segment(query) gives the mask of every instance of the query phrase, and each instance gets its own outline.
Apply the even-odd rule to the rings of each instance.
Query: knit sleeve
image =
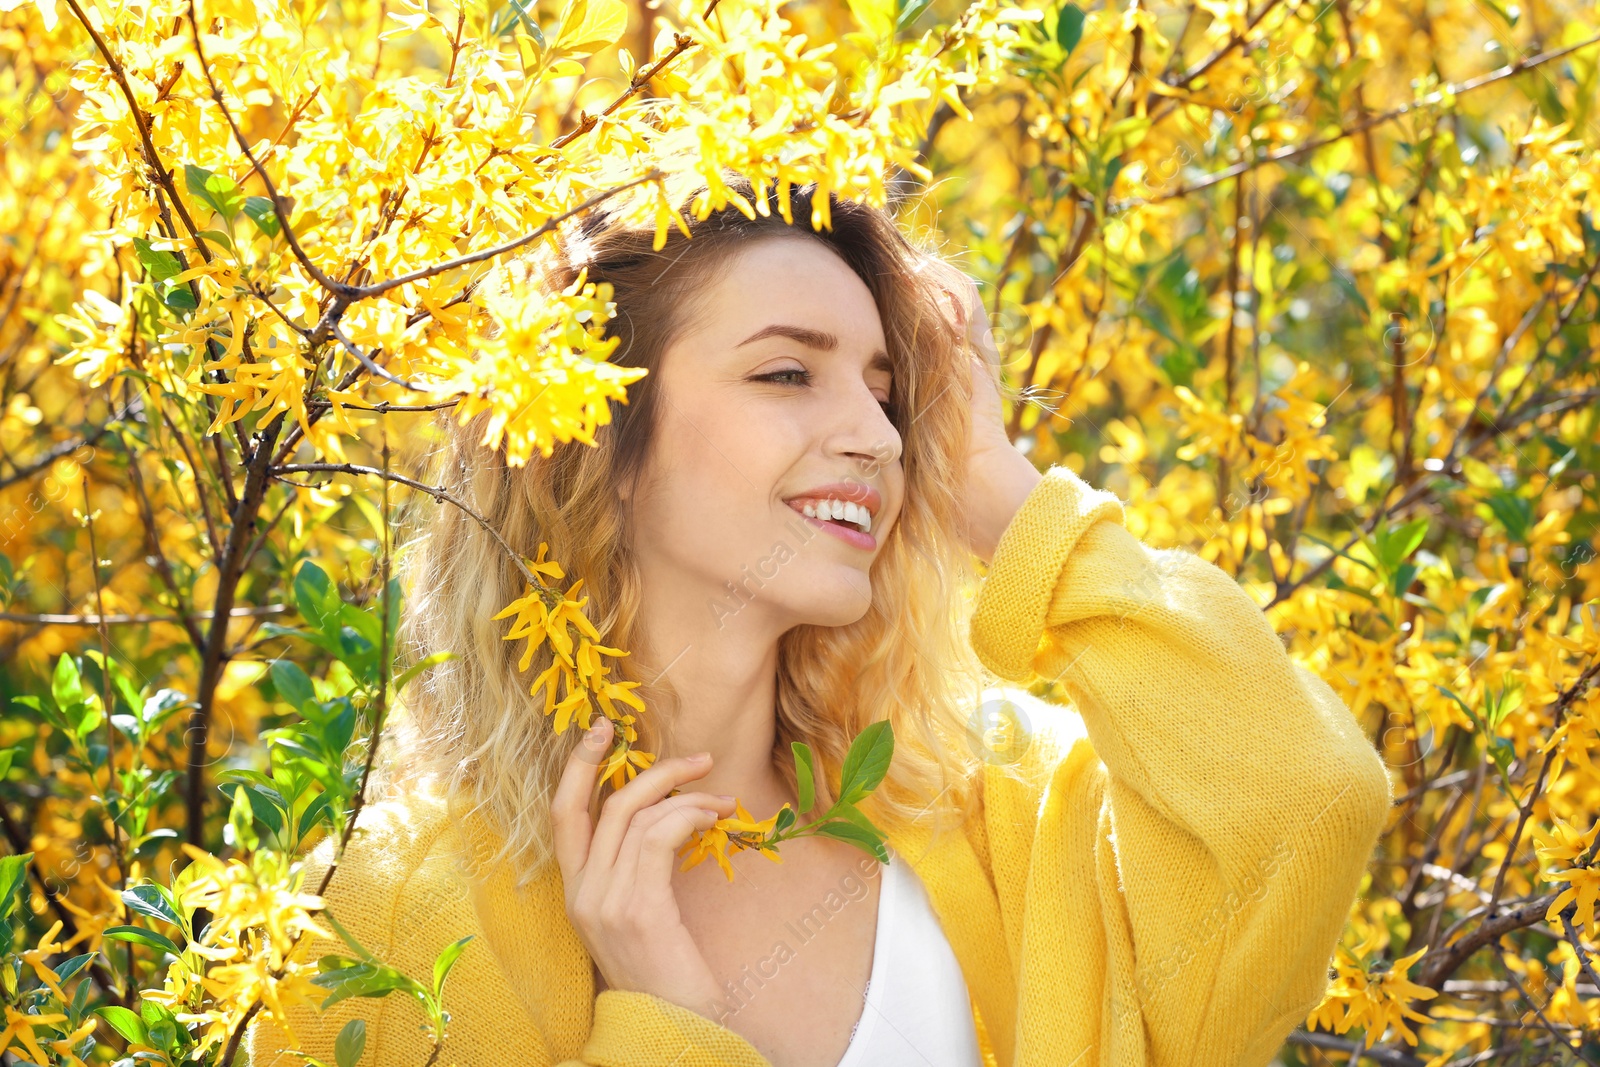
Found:
[[[582,1051],[582,1059],[565,1061],[558,1067],[659,1067],[670,1063],[674,1067],[772,1067],[744,1037],[707,1017],[653,995],[633,991],[605,990],[596,999],[593,1027]]]
[[[1023,989],[1024,1001],[1082,1015],[1083,1044],[1100,1048],[1084,1062],[1247,1067],[1267,1064],[1288,1034],[1321,998],[1332,952],[1389,809],[1390,785],[1384,766],[1347,708],[1324,682],[1290,659],[1258,605],[1223,570],[1187,551],[1148,548],[1125,528],[1122,502],[1061,467],[1051,467],[1023,503],[1000,540],[971,618],[971,644],[988,669],[1009,681],[1058,680],[1085,733],[1046,773],[1027,818],[1039,821],[1022,839],[1031,853],[1025,887],[1028,916],[1074,915],[1073,923],[1035,925],[1053,937],[1054,996],[1070,989],[1071,1005]],[[1024,893],[1024,887],[1000,886],[1002,897]]]

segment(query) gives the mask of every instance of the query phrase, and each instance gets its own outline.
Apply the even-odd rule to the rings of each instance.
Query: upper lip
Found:
[[[815,487],[786,498],[786,502],[809,499],[835,499],[855,503],[865,508],[874,519],[881,509],[881,496],[877,490],[870,486],[862,483],[830,483]]]

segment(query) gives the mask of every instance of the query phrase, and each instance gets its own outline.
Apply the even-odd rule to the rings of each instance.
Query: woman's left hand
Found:
[[[1007,433],[1000,391],[1000,356],[977,284],[964,273],[945,287],[953,323],[970,344],[971,403],[971,427],[967,461],[967,498],[964,517],[971,551],[987,564],[1006,527],[1041,476],[1033,464],[1014,447]]]

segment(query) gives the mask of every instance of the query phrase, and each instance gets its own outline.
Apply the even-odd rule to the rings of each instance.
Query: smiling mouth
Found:
[[[788,502],[790,507],[809,517],[864,534],[870,534],[872,525],[872,513],[866,508],[858,504],[836,500],[803,500]]]

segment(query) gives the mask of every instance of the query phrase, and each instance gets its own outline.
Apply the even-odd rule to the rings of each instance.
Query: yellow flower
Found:
[[[60,979],[58,974],[44,962],[46,956],[63,951],[65,947],[54,940],[61,931],[64,924],[58,919],[40,941],[36,947],[21,953],[22,959],[33,968],[40,981],[51,989],[57,997],[64,1001],[68,999],[59,984]]]
[[[1546,921],[1554,922],[1567,907],[1576,905],[1575,925],[1592,933],[1596,930],[1595,911],[1600,899],[1600,869],[1582,862],[1582,858],[1592,845],[1600,828],[1600,820],[1584,834],[1558,818],[1553,825],[1551,834],[1545,835],[1535,829],[1536,852],[1544,864],[1551,865],[1561,862],[1575,865],[1568,869],[1551,871],[1546,875],[1550,880],[1567,883],[1565,887],[1546,912]]]
[[[51,1048],[64,1063],[65,1067],[84,1067],[83,1061],[72,1052],[72,1048],[94,1031],[96,1027],[96,1019],[91,1016],[82,1023],[77,1029],[62,1037],[48,1042]]]
[[[50,1062],[38,1043],[34,1028],[68,1021],[65,1014],[24,1015],[8,1004],[5,1010],[8,1025],[0,1036],[0,1052],[11,1050],[14,1041],[27,1051],[33,1063],[42,1065]]]
[[[678,852],[679,856],[689,855],[679,870],[687,870],[701,862],[709,855],[719,864],[728,880],[732,882],[734,875],[726,853],[731,846],[736,852],[756,848],[775,862],[783,862],[775,849],[761,846],[773,831],[782,808],[766,820],[756,821],[737,799],[735,817],[718,820],[713,827],[692,837]]]
[[[1342,1034],[1357,1026],[1365,1029],[1365,1046],[1371,1048],[1394,1024],[1409,1044],[1416,1046],[1417,1034],[1407,1026],[1405,1020],[1428,1022],[1430,1017],[1411,1008],[1410,1001],[1437,997],[1438,991],[1412,983],[1407,977],[1410,967],[1428,950],[1426,946],[1386,966],[1364,962],[1364,955],[1388,939],[1386,931],[1379,929],[1354,955],[1340,945],[1336,965],[1337,974],[1324,999],[1307,1017],[1306,1025],[1310,1028],[1321,1026]]]

